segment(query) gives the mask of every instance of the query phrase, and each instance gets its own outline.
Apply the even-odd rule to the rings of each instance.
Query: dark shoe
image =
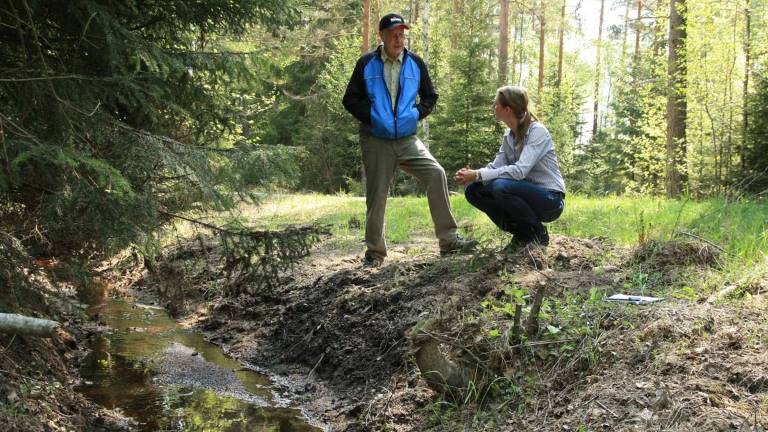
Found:
[[[363,259],[362,263],[363,267],[367,267],[371,268],[380,267],[383,263],[384,259],[385,258],[374,255],[370,255],[366,254]]]
[[[544,227],[543,232],[540,233],[533,238],[533,242],[540,246],[547,246],[549,243],[549,236],[546,227]]]
[[[532,240],[524,240],[518,237],[514,237],[502,250],[503,253],[511,255],[516,253],[531,244]]]
[[[446,246],[441,247],[440,254],[443,256],[449,255],[457,253],[467,253],[473,251],[477,245],[477,241],[473,240],[465,240],[458,236],[453,242]]]

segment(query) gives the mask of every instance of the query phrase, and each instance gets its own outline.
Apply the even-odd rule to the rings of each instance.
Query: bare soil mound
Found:
[[[755,415],[765,415],[768,380],[762,337],[768,327],[758,300],[738,308],[673,300],[648,306],[618,305],[601,302],[601,296],[617,292],[636,294],[631,283],[637,269],[680,275],[716,267],[720,259],[716,249],[687,242],[658,243],[634,250],[614,246],[604,239],[575,239],[555,236],[547,249],[527,248],[510,255],[488,249],[476,255],[441,258],[431,254],[410,257],[407,250],[395,251],[382,268],[362,268],[358,257],[325,250],[308,258],[295,272],[272,289],[233,298],[211,294],[210,284],[187,289],[188,320],[237,357],[283,375],[299,402],[336,430],[460,431],[469,430],[733,430],[755,424]],[[466,399],[467,405],[443,399],[427,387],[412,360],[411,328],[428,320],[438,321],[443,350],[449,357],[483,364],[506,384]],[[540,289],[545,291],[545,305],[534,336],[514,346],[505,342],[514,318],[504,307],[518,291],[532,293]],[[643,294],[652,295],[664,285],[651,285]]]

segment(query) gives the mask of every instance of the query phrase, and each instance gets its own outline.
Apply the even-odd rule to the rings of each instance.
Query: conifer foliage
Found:
[[[243,191],[259,184],[259,157],[254,157],[253,143],[230,139],[243,123],[233,100],[250,91],[255,78],[252,66],[260,61],[258,53],[227,50],[210,42],[217,37],[235,38],[257,27],[263,31],[291,25],[298,20],[298,10],[289,0],[210,0],[205,2],[140,0],[117,1],[105,0],[0,0],[0,229],[18,239],[34,256],[66,254],[88,259],[145,238],[169,220],[169,215],[188,210],[223,210],[233,206]]]

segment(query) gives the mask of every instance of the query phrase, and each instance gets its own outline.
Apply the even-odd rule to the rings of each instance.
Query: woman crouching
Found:
[[[500,148],[494,160],[485,167],[474,170],[467,167],[457,171],[454,178],[459,183],[466,186],[465,193],[468,202],[482,211],[501,229],[512,234],[513,238],[505,250],[512,252],[531,243],[546,246],[549,242],[548,230],[542,223],[555,221],[564,210],[565,185],[549,132],[528,109],[529,96],[523,87],[505,86],[498,89],[493,106],[496,119],[505,123],[508,128],[503,135]]]

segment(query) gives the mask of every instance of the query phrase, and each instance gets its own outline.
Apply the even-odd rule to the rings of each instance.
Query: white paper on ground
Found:
[[[631,303],[636,304],[645,304],[657,302],[663,300],[663,298],[652,297],[620,294],[615,294],[611,296],[604,299],[607,301]]]

